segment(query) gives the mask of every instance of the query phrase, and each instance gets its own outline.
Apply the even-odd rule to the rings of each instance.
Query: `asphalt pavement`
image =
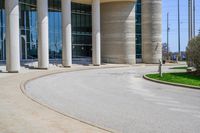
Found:
[[[157,72],[157,66],[133,66],[135,67],[117,68],[101,69],[77,71],[57,74],[52,75],[33,80],[26,84],[26,94],[39,102],[67,115],[88,123],[117,132],[124,133],[200,133],[200,90],[191,89],[156,83],[142,79],[143,74],[148,73]],[[174,71],[168,68],[170,67],[165,66],[163,71]]]

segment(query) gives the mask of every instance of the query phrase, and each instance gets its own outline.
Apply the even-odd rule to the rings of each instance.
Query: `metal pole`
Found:
[[[196,11],[195,7],[196,5],[195,4],[195,0],[193,0],[193,37],[195,37],[195,28],[196,30],[195,26],[195,22],[196,20],[195,21],[196,17],[195,14],[196,16],[195,9]]]
[[[191,0],[188,0],[188,39],[190,42],[191,38]]]
[[[180,43],[181,43],[180,40],[180,0],[178,0],[178,49],[179,55],[181,58],[181,54]]]
[[[169,55],[169,13],[167,13],[167,55]]]
[[[189,6],[190,8],[189,3],[190,5],[190,0],[188,0],[188,41],[190,41],[190,16],[189,18],[190,14],[190,11]]]
[[[191,34],[190,32],[191,36],[191,40],[194,36],[193,33],[193,0],[190,0],[190,28],[191,26],[190,30],[191,28]]]

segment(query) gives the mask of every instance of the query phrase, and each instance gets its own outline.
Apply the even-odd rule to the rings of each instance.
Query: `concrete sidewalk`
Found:
[[[0,75],[5,75],[0,77],[0,133],[104,133],[109,132],[79,121],[65,116],[61,114],[55,112],[33,101],[24,95],[20,89],[20,85],[28,80],[42,76],[50,74],[69,71],[73,71],[83,69],[88,69],[97,68],[99,67],[85,66],[76,66],[70,69],[64,68],[52,68],[49,70],[44,71],[42,70],[27,70],[18,74],[0,73]],[[111,67],[110,65],[102,67]]]

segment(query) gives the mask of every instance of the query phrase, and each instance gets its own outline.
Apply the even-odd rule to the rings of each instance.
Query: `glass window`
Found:
[[[92,55],[92,50],[91,52],[92,46],[92,27],[91,22],[92,24],[91,13],[91,5],[87,5],[83,4],[72,3],[72,32],[73,34],[72,39],[73,51],[72,49],[73,56],[74,58],[91,57]]]
[[[36,59],[37,57],[37,48],[38,44],[37,29],[37,15],[36,4],[36,0],[19,0],[20,18],[20,46],[21,44],[20,49],[21,59]]]
[[[80,4],[76,3],[72,3],[72,33],[73,57],[92,57],[92,24],[91,5]],[[19,0],[20,18],[20,49],[21,59],[36,59],[37,57],[38,40],[37,23],[37,11],[36,0]],[[61,4],[61,0],[48,0],[49,24],[49,58],[61,58],[62,54],[62,19]],[[5,23],[5,0],[0,0],[0,60],[5,60]]]
[[[136,11],[135,9],[136,13],[136,18],[135,16],[136,22],[136,58],[137,58],[141,59],[142,57],[142,35],[141,37],[142,32],[141,19],[141,5],[142,7],[141,3],[141,0],[137,0],[136,5]]]
[[[5,32],[6,28],[5,21],[6,17],[5,19],[5,0],[0,0],[0,60],[5,60],[6,58],[6,41]]]
[[[50,0],[48,1],[49,9],[48,13],[49,21],[49,58],[51,59],[62,58],[62,23],[61,6],[61,0]]]

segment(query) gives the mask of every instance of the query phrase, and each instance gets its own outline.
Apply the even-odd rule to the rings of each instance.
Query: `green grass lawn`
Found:
[[[196,76],[190,73],[164,73],[162,78],[161,76],[160,78],[159,74],[151,74],[145,75],[150,78],[159,80],[164,81],[175,83],[183,84],[188,85],[196,86],[200,87],[200,76]]]

